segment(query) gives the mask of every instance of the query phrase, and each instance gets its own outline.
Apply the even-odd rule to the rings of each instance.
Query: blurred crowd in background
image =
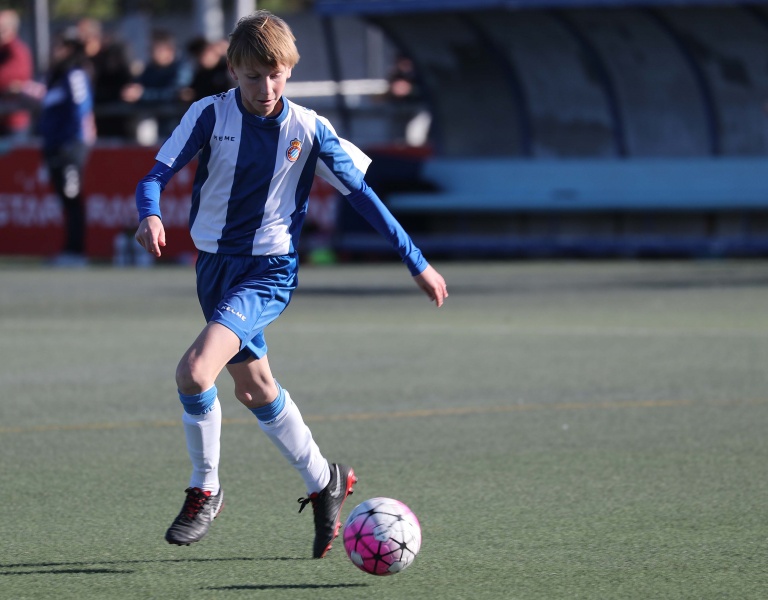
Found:
[[[98,19],[82,18],[69,27],[54,34],[51,45],[51,62],[46,72],[35,74],[31,49],[19,36],[19,14],[12,10],[0,10],[0,136],[5,142],[19,143],[41,135],[37,123],[50,74],[57,69],[57,49],[64,43],[74,46],[89,80],[96,131],[99,140],[121,140],[149,146],[162,142],[170,133],[188,106],[196,100],[234,87],[226,66],[227,39],[210,40],[200,34],[181,43],[170,30],[154,28],[149,36],[149,48],[136,48],[106,30]],[[394,140],[407,137],[404,129],[415,114],[403,105],[417,95],[413,65],[407,57],[397,56],[388,75],[390,87],[383,99],[394,109],[400,109],[391,125],[399,132],[392,135]],[[423,124],[416,122],[410,126],[423,128]],[[146,60],[137,60],[135,56],[147,56]],[[417,132],[416,138],[425,136]]]
[[[29,46],[18,37],[19,17],[14,10],[1,10],[0,15],[0,136],[22,141],[40,133],[36,126],[50,76],[60,65],[62,59],[58,51],[65,44],[82,56],[79,61],[89,80],[96,131],[99,137],[134,140],[149,146],[168,135],[187,106],[198,99],[230,89],[234,85],[227,71],[225,56],[227,40],[210,41],[201,36],[193,38],[180,48],[173,34],[161,29],[152,31],[147,63],[131,62],[129,48],[121,41],[107,34],[98,20],[84,17],[74,25],[56,34],[52,43],[52,57],[45,83],[35,79],[32,56]]]
[[[96,142],[102,147],[155,146],[161,144],[171,133],[188,107],[197,100],[229,90],[236,85],[229,75],[226,60],[227,40],[208,40],[201,35],[186,39],[183,44],[167,29],[153,29],[146,38],[149,48],[137,48],[110,33],[98,19],[80,18],[54,33],[51,39],[49,62],[42,72],[36,72],[32,50],[19,35],[21,23],[17,11],[0,9],[0,156],[24,146],[38,148],[44,170],[36,176],[49,184],[59,201],[62,210],[64,237],[60,253],[54,258],[54,265],[79,266],[87,263],[87,204],[83,189],[87,166]],[[392,130],[388,138],[393,143],[408,143],[409,129],[419,130],[415,136],[425,140],[430,118],[424,111],[413,110],[409,102],[419,93],[412,62],[403,56],[396,56],[391,66],[377,111],[385,104],[393,110],[382,112]],[[130,244],[132,235],[128,231],[118,233],[115,243]],[[134,59],[137,55],[147,57],[141,61]]]
[[[156,30],[151,33],[148,60],[145,64],[131,63],[129,49],[118,40],[106,35],[99,20],[84,18],[56,34],[52,40],[50,62],[45,73],[36,79],[31,49],[18,35],[20,23],[18,12],[0,9],[0,141],[6,149],[35,140],[39,145],[48,180],[60,202],[64,219],[64,239],[61,251],[52,261],[57,266],[78,266],[86,264],[86,206],[83,189],[84,176],[90,153],[97,139],[152,145],[160,142],[171,133],[184,110],[195,100],[233,88],[226,64],[227,42],[195,37],[181,50],[169,31]]]

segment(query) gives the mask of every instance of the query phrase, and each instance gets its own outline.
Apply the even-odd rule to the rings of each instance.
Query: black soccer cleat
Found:
[[[322,491],[313,493],[306,498],[299,498],[300,507],[299,513],[311,502],[313,508],[315,528],[315,536],[313,546],[313,558],[323,558],[331,548],[333,540],[337,537],[341,526],[340,517],[343,504],[348,495],[353,494],[353,486],[358,480],[352,468],[344,465],[334,463],[330,465],[331,478],[328,484]]]
[[[223,489],[220,488],[219,493],[215,496],[210,493],[195,487],[186,489],[187,496],[181,511],[165,534],[166,541],[171,544],[182,545],[189,545],[202,539],[207,533],[211,523],[216,518],[223,508],[224,500]]]

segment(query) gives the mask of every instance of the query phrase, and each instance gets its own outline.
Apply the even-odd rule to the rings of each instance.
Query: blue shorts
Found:
[[[252,356],[258,359],[266,355],[267,347],[263,333],[265,328],[285,310],[298,283],[298,259],[296,255],[274,256],[252,256],[213,254],[199,251],[196,265],[198,298],[206,321],[220,323],[234,332],[241,340],[240,351],[228,362],[233,363],[241,362]]]

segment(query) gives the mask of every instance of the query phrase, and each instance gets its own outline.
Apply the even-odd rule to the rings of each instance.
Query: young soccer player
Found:
[[[200,541],[224,504],[218,473],[220,451],[221,409],[214,380],[225,367],[233,379],[236,398],[255,414],[261,428],[301,476],[308,492],[300,507],[312,504],[315,528],[313,557],[324,557],[339,531],[342,505],[357,479],[352,467],[326,462],[290,395],[272,377],[263,330],[284,311],[298,282],[297,245],[314,174],[330,182],[396,249],[418,285],[439,308],[448,294],[444,278],[428,263],[406,233],[364,181],[364,173],[370,161],[356,146],[338,137],[329,122],[312,111],[292,103],[281,94],[299,58],[292,33],[285,22],[264,10],[240,20],[230,37],[227,65],[238,87],[194,103],[157,154],[155,166],[137,187],[136,198],[141,221],[135,239],[157,258],[167,243],[160,212],[160,194],[172,176],[199,153],[190,217],[191,235],[199,252],[196,267],[198,296],[207,324],[179,362],[176,377],[192,473],[183,508],[166,533],[168,543],[182,545]]]

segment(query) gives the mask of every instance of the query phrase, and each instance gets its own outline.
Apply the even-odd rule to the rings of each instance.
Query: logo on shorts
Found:
[[[238,311],[234,310],[233,308],[228,305],[223,305],[222,309],[227,312],[231,313],[235,316],[239,318],[243,321],[247,320],[246,319],[246,318],[243,314]]]
[[[300,140],[295,137],[290,143],[290,147],[287,149],[286,154],[287,159],[291,162],[295,162],[300,156],[302,149],[302,144]]]

